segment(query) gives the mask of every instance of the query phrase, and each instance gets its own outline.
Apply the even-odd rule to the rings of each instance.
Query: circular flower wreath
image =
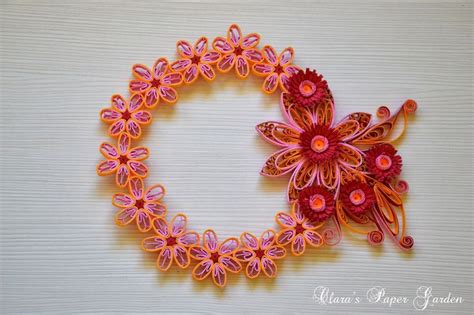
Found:
[[[314,247],[337,244],[342,237],[341,224],[353,232],[366,235],[369,244],[378,245],[387,236],[402,249],[407,250],[413,246],[413,237],[406,235],[404,208],[400,195],[408,190],[407,183],[397,179],[402,169],[402,159],[391,143],[400,137],[407,125],[407,116],[416,110],[416,102],[408,99],[393,116],[387,107],[380,107],[377,112],[379,122],[373,122],[371,114],[360,112],[349,114],[338,122],[334,121],[334,100],[327,83],[315,70],[303,70],[293,64],[294,50],[289,46],[279,54],[268,44],[259,50],[260,35],[253,33],[243,36],[238,24],[229,26],[226,37],[215,37],[209,50],[207,37],[200,37],[193,45],[183,40],[177,41],[177,51],[181,58],[171,63],[165,58],[159,58],[151,68],[137,63],[132,68],[134,79],[129,82],[130,97],[126,99],[118,94],[111,97],[111,107],[100,110],[100,119],[109,124],[108,135],[118,139],[117,145],[102,143],[99,150],[106,159],[97,165],[97,174],[102,176],[115,174],[115,182],[120,188],[128,187],[129,193],[116,193],[111,202],[120,209],[115,218],[116,225],[125,226],[134,222],[141,233],[153,230],[154,235],[143,239],[142,248],[146,251],[159,253],[156,266],[163,271],[168,270],[174,261],[180,268],[187,268],[193,259],[198,262],[191,273],[195,279],[202,280],[211,275],[216,286],[225,287],[228,272],[237,273],[244,269],[248,278],[256,278],[262,273],[269,277],[277,276],[276,260],[286,257],[288,247],[295,256],[303,254],[307,245]],[[167,208],[162,201],[166,190],[161,184],[145,187],[144,179],[148,174],[148,167],[142,162],[149,157],[149,148],[142,146],[132,147],[132,140],[140,139],[142,126],[150,124],[153,118],[150,111],[161,102],[174,103],[178,100],[177,85],[194,83],[201,76],[210,82],[216,78],[215,66],[220,73],[234,70],[239,78],[246,78],[251,72],[265,78],[261,89],[266,93],[274,93],[277,89],[281,90],[281,109],[286,122],[268,121],[260,124],[255,128],[261,136],[279,149],[267,159],[261,171],[263,176],[276,177],[291,173],[287,193],[291,211],[277,213],[275,218],[280,227],[278,231],[270,229],[263,232],[259,238],[245,231],[239,238],[232,237],[220,242],[214,230],[206,230],[201,237],[197,232],[187,230],[187,217],[179,212],[170,220],[166,218]],[[396,126],[402,120],[402,130],[395,133]]]

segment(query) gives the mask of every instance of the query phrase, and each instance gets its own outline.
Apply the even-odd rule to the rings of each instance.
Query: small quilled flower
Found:
[[[369,149],[366,153],[366,164],[369,172],[373,174],[376,179],[383,182],[387,182],[400,175],[402,166],[402,160],[401,156],[397,155],[397,151],[391,144],[385,143],[381,143],[375,145]]]
[[[256,33],[251,33],[242,38],[242,33],[238,25],[232,24],[229,28],[227,34],[227,38],[220,37],[216,37],[213,42],[213,48],[221,53],[223,55],[217,64],[217,69],[222,72],[228,72],[234,67],[239,78],[246,78],[250,72],[250,63],[257,62],[261,62],[263,59],[263,55],[259,50],[255,48],[259,43],[260,39],[260,35]]]
[[[325,188],[321,186],[312,186],[304,189],[299,193],[298,202],[299,208],[302,213],[309,221],[318,223],[326,221],[330,217],[335,213],[335,208],[334,195],[330,191]]]
[[[365,213],[372,208],[375,203],[375,195],[372,188],[366,183],[357,180],[353,180],[344,184],[341,188],[339,197],[345,210],[354,215],[360,215]]]
[[[141,125],[146,125],[150,124],[152,120],[152,116],[150,112],[145,110],[141,110],[143,103],[143,97],[139,94],[133,94],[130,98],[128,102],[121,96],[116,94],[111,97],[111,108],[106,108],[101,110],[100,115],[101,120],[112,125],[108,129],[108,134],[113,137],[117,137],[124,132],[128,133],[132,138],[136,139],[141,136]]]
[[[166,271],[171,267],[173,259],[180,268],[187,268],[191,263],[188,247],[199,243],[199,233],[192,231],[186,232],[187,218],[184,214],[178,214],[168,223],[164,218],[158,218],[153,220],[152,225],[155,235],[150,237],[145,238],[142,242],[142,247],[145,251],[152,252],[160,252],[156,263],[158,268],[162,271]]]
[[[149,149],[143,146],[130,148],[131,142],[130,136],[126,133],[122,133],[119,137],[117,147],[105,142],[100,145],[99,149],[102,154],[107,160],[100,162],[96,168],[98,175],[103,176],[109,175],[115,172],[116,176],[115,178],[116,184],[120,187],[124,187],[128,184],[129,179],[132,174],[139,177],[146,177],[148,173],[148,169],[146,165],[140,162],[149,157]]]
[[[300,68],[291,64],[294,58],[294,50],[290,47],[286,48],[278,55],[272,46],[267,45],[262,49],[266,62],[255,63],[252,67],[253,72],[258,75],[265,77],[262,87],[262,90],[267,93],[273,93],[280,85],[281,90],[286,92],[288,84],[289,78],[293,75],[299,72]]]
[[[327,98],[332,98],[331,94],[330,94],[327,82],[324,80],[322,75],[318,74],[315,70],[311,70],[307,68],[306,71],[300,70],[294,74],[287,80],[285,85],[289,94],[290,94],[296,104],[303,107],[314,107],[319,105]]]
[[[286,250],[283,246],[277,245],[276,246],[275,231],[270,229],[263,232],[258,240],[253,234],[245,232],[240,237],[241,242],[245,247],[237,250],[234,255],[239,261],[247,263],[246,274],[249,278],[254,278],[258,277],[262,270],[267,277],[274,278],[277,274],[277,266],[274,260],[281,259],[286,256]]]
[[[183,40],[178,41],[177,48],[178,54],[183,58],[173,62],[169,67],[174,71],[183,72],[184,83],[189,84],[194,82],[200,75],[207,80],[210,81],[214,80],[216,76],[215,72],[211,65],[215,64],[220,59],[220,53],[216,51],[208,51],[208,41],[206,37],[200,37],[192,47],[191,44]]]
[[[296,256],[302,255],[304,252],[307,244],[308,244],[314,247],[319,247],[324,244],[323,237],[315,230],[321,226],[304,217],[303,213],[299,209],[298,205],[295,202],[292,207],[291,213],[280,212],[276,214],[275,218],[277,223],[282,227],[282,230],[278,233],[276,238],[277,244],[284,246],[291,243],[291,252]]]
[[[135,79],[130,81],[129,88],[131,93],[140,93],[144,95],[144,102],[146,107],[153,108],[162,100],[168,103],[172,104],[176,102],[178,98],[178,94],[174,87],[180,85],[183,81],[182,73],[170,71],[168,60],[165,58],[159,58],[155,63],[151,71],[147,66],[140,64],[133,65],[132,70]]]
[[[125,226],[135,221],[139,230],[142,232],[147,232],[152,228],[152,219],[163,217],[167,211],[167,207],[160,202],[164,196],[165,190],[163,186],[158,184],[150,187],[146,190],[142,179],[138,177],[132,177],[129,182],[129,190],[130,194],[118,193],[113,195],[112,202],[116,207],[118,207],[122,209],[116,214],[115,219],[116,224],[120,226]]]
[[[194,279],[201,280],[207,278],[211,273],[214,284],[220,287],[224,287],[227,281],[227,271],[234,273],[237,273],[241,271],[242,267],[240,263],[233,255],[239,246],[239,242],[237,238],[229,238],[219,244],[216,233],[212,230],[206,230],[203,234],[203,240],[204,246],[191,246],[189,250],[190,256],[194,259],[200,261],[193,270],[192,274]]]

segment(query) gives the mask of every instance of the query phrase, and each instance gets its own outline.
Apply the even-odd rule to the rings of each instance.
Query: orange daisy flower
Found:
[[[151,108],[155,107],[161,99],[168,103],[175,103],[178,98],[178,92],[172,87],[180,85],[183,81],[182,73],[170,71],[168,60],[165,58],[159,58],[155,63],[151,71],[147,66],[140,64],[133,65],[132,70],[135,80],[131,80],[129,84],[130,93],[141,93],[144,97],[146,107]]]
[[[118,193],[113,195],[112,204],[122,209],[115,215],[115,223],[120,226],[125,226],[135,220],[138,228],[142,232],[146,232],[150,230],[152,226],[151,223],[153,218],[158,218],[164,216],[167,211],[167,207],[160,202],[165,193],[165,188],[159,184],[150,187],[145,191],[143,180],[139,177],[132,177],[129,182],[129,188],[130,194]]]
[[[212,230],[206,230],[203,234],[203,240],[204,246],[191,246],[189,250],[190,255],[192,258],[200,261],[195,267],[192,273],[195,280],[202,280],[206,278],[211,274],[213,279],[214,284],[220,287],[224,287],[227,281],[227,276],[226,271],[237,273],[242,269],[240,262],[233,257],[233,255],[239,246],[239,240],[236,238],[229,238],[219,244],[216,233]]]
[[[201,37],[196,42],[193,48],[187,41],[181,40],[177,42],[177,48],[178,54],[183,58],[171,63],[170,68],[174,71],[183,72],[184,82],[187,84],[193,83],[198,77],[200,73],[206,80],[211,81],[215,79],[216,75],[214,69],[210,66],[216,63],[221,56],[219,52],[215,51],[208,51],[208,41],[206,37]]]
[[[144,163],[140,162],[149,156],[149,149],[143,146],[132,148],[130,148],[131,141],[130,136],[126,133],[122,133],[119,137],[117,147],[105,142],[100,145],[99,149],[102,154],[107,160],[101,162],[96,166],[97,175],[104,176],[114,173],[116,174],[116,184],[120,187],[124,187],[128,184],[129,179],[132,174],[139,177],[146,177],[148,173],[148,168]]]
[[[273,260],[284,258],[286,255],[286,251],[284,247],[275,244],[275,232],[270,229],[263,232],[259,240],[252,234],[247,232],[243,233],[240,238],[241,242],[244,246],[244,248],[237,250],[234,255],[239,261],[248,263],[246,269],[246,275],[250,278],[256,278],[263,269],[264,274],[271,278],[276,277],[277,273],[277,266]]]
[[[302,255],[304,252],[307,244],[308,244],[314,247],[320,247],[324,242],[322,236],[315,230],[323,225],[321,224],[316,225],[314,222],[309,221],[303,214],[296,203],[294,203],[290,214],[282,212],[277,213],[275,217],[276,221],[283,229],[277,235],[276,240],[278,245],[286,245],[291,243],[291,252],[296,256]]]
[[[251,33],[242,38],[242,33],[238,25],[232,24],[229,28],[227,34],[227,38],[220,37],[216,37],[213,42],[213,48],[221,53],[223,55],[217,64],[217,69],[222,72],[229,72],[234,66],[238,76],[241,78],[246,78],[250,72],[250,63],[257,62],[261,62],[263,59],[263,55],[259,50],[255,48],[259,43],[260,39],[260,35],[256,33]]]
[[[116,94],[111,97],[111,108],[105,108],[100,111],[100,117],[102,121],[111,124],[108,133],[111,137],[116,137],[126,131],[132,138],[136,139],[140,137],[141,133],[141,125],[147,125],[151,123],[152,117],[151,113],[148,111],[140,109],[143,104],[143,97],[139,94],[133,94],[130,98],[128,102],[120,95]]]
[[[177,265],[181,268],[187,268],[191,262],[188,247],[199,243],[199,233],[192,231],[186,233],[187,217],[183,214],[177,214],[168,224],[165,219],[161,218],[154,219],[152,223],[152,227],[156,235],[145,238],[142,242],[142,249],[149,252],[160,252],[157,261],[157,267],[162,271],[167,271],[170,267],[174,258]]]
[[[251,67],[255,74],[266,77],[262,86],[262,90],[267,93],[273,93],[279,85],[284,92],[288,92],[288,83],[289,79],[292,75],[298,73],[301,69],[298,67],[291,64],[294,58],[294,50],[290,47],[286,48],[278,55],[272,46],[267,45],[262,49],[266,62],[256,63]]]

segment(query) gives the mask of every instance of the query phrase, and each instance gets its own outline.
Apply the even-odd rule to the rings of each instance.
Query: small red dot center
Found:
[[[130,112],[126,110],[126,111],[122,113],[122,119],[127,120],[129,120],[131,118],[131,114]]]
[[[173,246],[173,245],[177,244],[176,238],[174,237],[170,237],[165,241],[167,241],[167,245],[169,246]]]
[[[157,88],[161,85],[161,81],[156,79],[153,79],[150,83],[152,87]]]
[[[234,48],[234,51],[235,55],[236,55],[238,56],[242,54],[243,50],[240,46],[238,46]]]
[[[143,199],[140,199],[135,201],[135,206],[139,209],[143,209],[145,203]]]
[[[197,56],[195,56],[191,58],[191,62],[194,64],[199,64],[201,59],[201,57]]]
[[[211,260],[215,263],[217,263],[219,259],[220,256],[218,252],[215,252],[211,254]]]
[[[295,230],[296,234],[300,234],[304,232],[306,229],[301,225],[303,224],[297,224],[295,228]]]
[[[127,156],[125,155],[121,155],[118,159],[121,165],[122,164],[126,164],[128,161],[129,160]]]
[[[264,256],[265,252],[264,250],[260,249],[256,250],[255,251],[256,257],[258,258],[262,258]]]
[[[274,72],[278,74],[284,73],[283,72],[283,67],[279,65],[277,65],[276,67],[275,65],[275,69]]]

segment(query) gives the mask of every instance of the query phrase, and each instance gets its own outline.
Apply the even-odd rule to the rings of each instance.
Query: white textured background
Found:
[[[372,286],[383,286],[389,295],[413,297],[420,285],[432,286],[435,294],[443,297],[449,292],[466,300],[462,305],[436,305],[428,311],[442,313],[471,313],[473,306],[472,231],[472,5],[470,1],[362,2],[320,1],[295,2],[285,1],[234,1],[230,3],[206,1],[79,1],[1,1],[1,229],[0,256],[1,276],[0,313],[5,313],[138,312],[229,312],[282,313],[413,312],[413,305],[316,305],[311,297],[315,286],[327,286],[339,296],[363,295]],[[264,41],[280,49],[290,45],[295,48],[297,65],[315,67],[325,75],[335,96],[338,117],[361,110],[373,113],[384,103],[394,110],[407,98],[417,99],[419,108],[398,148],[404,159],[403,178],[409,182],[411,190],[406,200],[408,231],[415,238],[415,247],[411,255],[401,253],[388,241],[378,251],[348,233],[337,248],[311,250],[298,259],[289,258],[279,264],[279,278],[249,281],[243,276],[232,277],[224,291],[216,289],[209,280],[198,284],[191,279],[190,270],[161,273],[154,268],[156,255],[144,253],[138,248],[141,236],[132,229],[118,229],[114,224],[110,197],[116,190],[111,177],[97,178],[94,167],[100,158],[97,145],[108,138],[97,114],[113,93],[126,93],[132,63],[152,64],[158,56],[175,57],[175,42],[179,39],[195,40],[199,35],[222,36],[231,22],[239,22],[244,32],[260,32]],[[173,213],[184,210],[190,217],[190,227],[200,231],[213,226],[223,238],[247,230],[257,233],[273,225],[274,212],[286,209],[284,197],[287,178],[274,181],[261,178],[258,172],[266,158],[275,148],[258,139],[253,126],[268,119],[281,119],[276,96],[266,96],[259,91],[260,79],[237,80],[234,75],[221,75],[214,84],[199,83],[180,90],[180,101],[175,108],[163,106],[154,112],[154,124],[146,130],[143,142],[152,148],[149,183],[160,182],[168,187],[166,201]]]

